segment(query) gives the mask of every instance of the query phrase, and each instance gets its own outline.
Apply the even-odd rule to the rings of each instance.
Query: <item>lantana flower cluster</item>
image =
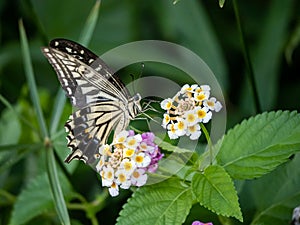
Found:
[[[161,102],[161,108],[166,110],[163,120],[162,125],[168,132],[170,139],[176,139],[181,136],[187,135],[192,140],[197,140],[201,134],[201,130],[200,123],[207,123],[211,120],[212,116],[212,111],[217,112],[221,110],[222,106],[220,102],[214,97],[210,97],[210,85],[200,85],[195,84],[191,85],[185,84],[181,89],[173,98],[169,98],[165,99]]]
[[[140,187],[146,184],[148,177],[147,172],[154,173],[158,167],[158,162],[163,156],[158,147],[154,142],[154,133],[148,132],[141,134],[135,134],[134,131],[127,131],[125,130],[117,134],[112,144],[108,145],[109,144],[104,145],[99,148],[99,152],[96,156],[99,160],[96,166],[96,168],[102,179],[102,186],[110,187],[108,189],[111,196],[117,196],[119,193],[119,187],[126,190],[132,186]]]

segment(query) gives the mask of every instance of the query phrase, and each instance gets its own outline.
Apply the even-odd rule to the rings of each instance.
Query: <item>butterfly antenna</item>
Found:
[[[145,65],[144,63],[141,63],[141,70],[138,76],[139,79],[143,73],[143,72]],[[133,84],[132,86],[132,90],[133,88],[134,93],[137,93],[136,89],[134,85],[134,82],[133,82],[135,79],[134,80],[134,76],[135,75],[131,74],[130,75],[132,79]]]
[[[148,119],[160,125],[161,125],[161,123],[154,119],[150,116],[143,112],[141,112],[140,115],[146,116],[144,117],[136,117],[135,120],[146,120],[148,127],[150,126]]]
[[[150,99],[148,102],[144,102],[143,105],[142,109],[143,108],[142,114],[143,113],[145,113],[147,111],[152,111],[158,113],[162,113],[162,112],[154,108],[151,104],[152,103],[160,103],[160,101]]]

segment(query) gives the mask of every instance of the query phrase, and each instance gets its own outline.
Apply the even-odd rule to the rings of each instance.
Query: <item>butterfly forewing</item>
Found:
[[[134,118],[140,109],[140,96],[137,94],[132,98],[124,85],[116,76],[108,66],[92,52],[77,43],[63,39],[56,39],[51,41],[49,46],[41,49],[55,70],[57,74],[62,87],[71,101],[72,105],[79,109],[70,116],[65,126],[68,133],[67,137],[68,145],[72,151],[65,161],[69,162],[75,159],[80,159],[90,164],[94,162],[94,155],[100,146],[106,143],[111,132],[115,129],[115,134],[119,133],[128,126],[130,119]]]
[[[49,44],[51,48],[55,49],[72,56],[77,59],[81,61],[83,63],[89,66],[95,70],[105,78],[109,80],[109,82],[113,84],[117,89],[123,93],[123,95],[129,98],[130,94],[127,89],[117,76],[115,75],[115,71],[114,71],[109,67],[106,64],[103,60],[102,60],[95,54],[83,46],[75,42],[69,40],[63,39],[54,39]]]

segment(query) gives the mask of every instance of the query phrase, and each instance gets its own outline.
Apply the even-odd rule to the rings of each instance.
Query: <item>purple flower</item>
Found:
[[[151,132],[147,132],[145,133],[144,133],[140,136],[142,136],[142,140],[148,145],[151,146],[155,146],[154,141],[155,135]]]
[[[136,133],[132,130],[128,130],[128,136],[134,136],[135,134]]]
[[[213,225],[213,223],[209,222],[208,223],[204,223],[199,221],[195,221],[191,224],[194,225]]]
[[[162,154],[160,150],[156,144],[154,152],[150,155],[151,157],[151,161],[149,166],[148,167],[148,172],[152,173],[156,172],[156,171],[158,167],[158,161],[162,159],[164,155],[165,154]]]

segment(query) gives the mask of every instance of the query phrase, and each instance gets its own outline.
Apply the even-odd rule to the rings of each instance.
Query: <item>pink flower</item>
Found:
[[[209,222],[208,223],[204,223],[199,221],[195,221],[191,224],[194,225],[213,225],[213,223]]]

